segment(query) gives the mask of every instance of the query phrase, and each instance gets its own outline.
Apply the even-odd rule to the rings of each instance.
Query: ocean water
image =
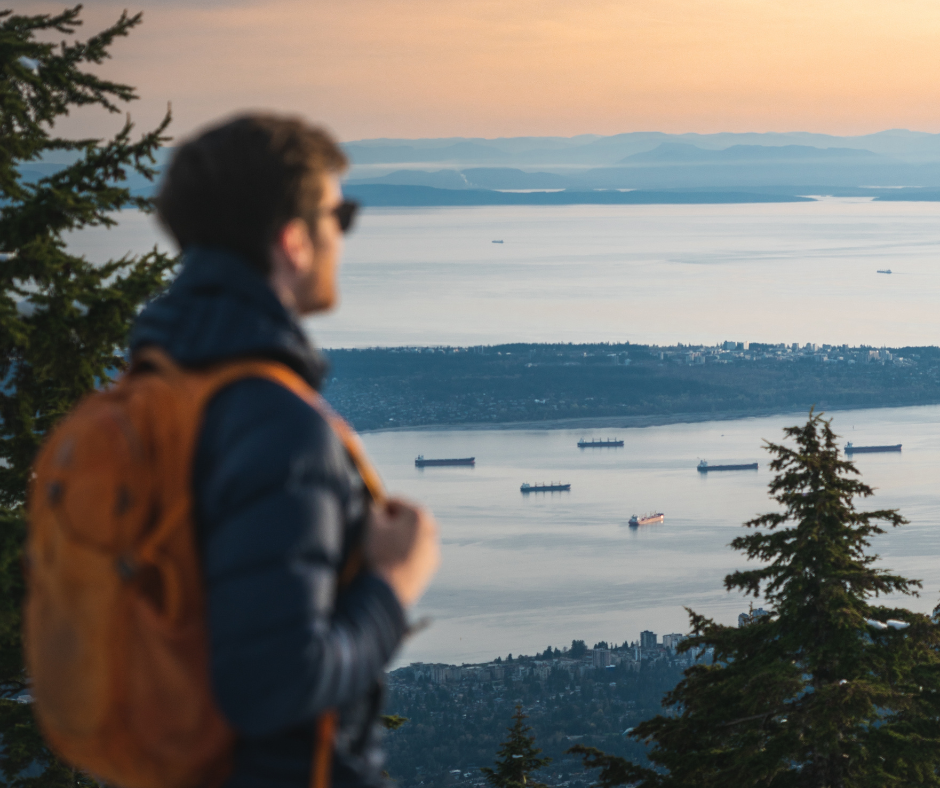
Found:
[[[443,543],[443,567],[414,616],[432,618],[433,624],[406,643],[396,664],[414,661],[471,662],[565,645],[576,637],[589,642],[636,640],[645,628],[661,634],[688,631],[687,607],[732,625],[749,601],[723,590],[724,575],[748,563],[727,546],[748,519],[777,507],[766,493],[771,476],[763,440],[782,441],[782,427],[805,422],[806,414],[619,430],[594,430],[595,437],[620,437],[626,446],[616,449],[577,449],[577,440],[591,433],[567,430],[382,432],[364,435],[365,444],[392,491],[426,503],[439,519]],[[835,430],[856,445],[903,443],[902,453],[855,455],[863,480],[878,491],[859,507],[900,509],[911,523],[875,539],[872,549],[882,557],[881,565],[924,582],[922,595],[900,603],[918,611],[931,611],[940,601],[940,405],[832,413]],[[476,457],[476,467],[414,468],[417,454],[429,457]],[[758,471],[697,473],[698,458],[719,462],[759,462]],[[525,482],[560,481],[573,485],[568,493],[520,494],[519,486]],[[629,517],[652,510],[665,512],[664,524],[629,528]]]
[[[901,203],[829,198],[812,203],[732,205],[541,206],[366,210],[348,240],[341,276],[342,306],[335,314],[311,319],[307,324],[323,347],[395,345],[472,345],[519,341],[675,343],[714,343],[726,340],[904,346],[940,343],[940,203]],[[126,211],[116,229],[87,231],[72,239],[73,247],[99,259],[146,250],[158,242],[169,248],[151,218]]]
[[[367,210],[348,244],[341,276],[343,303],[339,312],[307,323],[324,347],[486,344],[513,341],[628,341],[640,343],[712,343],[726,340],[903,346],[940,343],[940,203],[877,203],[864,200],[825,199],[815,203],[765,205],[504,207]],[[434,622],[404,645],[397,664],[413,661],[475,661],[584,640],[635,641],[643,628],[662,634],[687,631],[686,605],[731,625],[748,601],[723,591],[722,578],[745,562],[727,547],[745,520],[769,509],[767,458],[762,439],[780,440],[782,426],[800,422],[806,414],[594,433],[626,440],[623,449],[577,450],[580,430],[376,432],[363,437],[391,490],[429,504],[442,523],[444,564],[416,614]],[[857,457],[866,481],[879,489],[871,506],[899,507],[912,523],[875,540],[885,566],[924,581],[924,592],[909,606],[925,612],[940,602],[940,406],[835,413],[835,427],[848,441],[904,444],[903,453]],[[149,217],[126,211],[116,229],[86,231],[70,238],[72,248],[100,260],[167,244]],[[695,469],[698,460],[761,462],[759,471],[701,476]],[[417,456],[477,456],[476,468],[414,468]],[[571,493],[521,495],[521,482],[571,482]],[[651,509],[665,512],[665,524],[630,530],[626,520]]]

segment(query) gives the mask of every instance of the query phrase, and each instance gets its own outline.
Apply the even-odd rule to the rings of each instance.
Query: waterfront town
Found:
[[[533,676],[544,682],[554,672],[568,673],[570,683],[593,671],[622,666],[627,670],[638,671],[643,661],[669,660],[678,667],[687,667],[702,657],[688,652],[679,654],[676,647],[687,637],[681,634],[666,634],[660,639],[655,632],[642,631],[639,640],[612,647],[604,642],[592,648],[578,648],[579,641],[564,650],[548,649],[542,654],[534,657],[521,656],[504,660],[500,658],[489,663],[459,666],[442,664],[413,663],[390,674],[390,679],[405,677],[417,681],[427,679],[432,684],[484,683],[498,681],[523,681]]]
[[[541,654],[499,657],[487,663],[458,665],[415,663],[388,673],[386,712],[406,718],[407,722],[388,734],[389,773],[400,785],[413,786],[482,786],[486,782],[479,768],[490,765],[516,706],[521,706],[543,752],[554,760],[539,776],[548,785],[578,788],[593,783],[578,759],[565,752],[577,743],[600,747],[608,752],[644,760],[644,747],[624,735],[630,727],[661,712],[661,699],[681,679],[682,671],[698,661],[711,660],[711,651],[678,650],[686,635],[642,631],[637,640],[618,644],[601,641],[591,648],[578,639],[563,649],[548,647]],[[751,611],[738,617],[742,626],[764,611]]]
[[[626,735],[633,726],[662,712],[662,698],[681,680],[683,671],[696,663],[709,663],[713,657],[712,649],[679,649],[688,636],[678,633],[661,635],[648,630],[639,633],[639,639],[618,644],[602,641],[589,648],[584,640],[575,640],[566,648],[547,647],[541,654],[499,657],[487,663],[461,665],[414,663],[388,673],[386,712],[407,720],[388,734],[389,773],[398,784],[408,786],[481,788],[486,783],[480,767],[490,766],[516,706],[520,706],[535,734],[536,744],[553,761],[538,777],[543,783],[560,788],[587,788],[594,779],[567,750],[576,744],[598,747],[609,753],[645,762],[645,747]],[[769,614],[763,608],[752,608],[738,615],[738,627],[746,626]]]

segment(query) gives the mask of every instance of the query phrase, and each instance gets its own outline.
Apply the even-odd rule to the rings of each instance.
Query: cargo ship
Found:
[[[709,465],[707,461],[703,460],[698,464],[697,468],[700,473],[707,473],[711,471],[726,471],[749,470],[758,470],[758,463],[742,464]]]
[[[651,513],[641,517],[634,514],[629,521],[629,525],[632,527],[637,527],[643,525],[655,524],[664,522],[664,513],[658,512],[660,513]]]
[[[475,457],[450,459],[425,459],[423,455],[419,455],[415,460],[415,467],[445,466],[475,466]]]
[[[530,485],[527,483],[523,483],[520,488],[520,491],[524,494],[535,492],[545,492],[566,491],[570,491],[571,485],[569,484],[555,483]]]
[[[577,444],[579,448],[608,447],[624,447],[624,441],[619,439],[611,439],[597,440],[593,438],[589,441],[582,439]]]
[[[502,244],[505,242],[502,240],[492,240],[492,243],[498,244]]]
[[[878,272],[876,273],[885,274],[891,274],[893,270],[889,269],[880,269],[876,271]]]
[[[848,442],[844,448],[845,454],[862,453],[902,452],[902,444],[890,445],[866,446],[854,446],[852,442]]]

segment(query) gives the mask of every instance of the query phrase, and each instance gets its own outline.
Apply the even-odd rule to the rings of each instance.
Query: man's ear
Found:
[[[313,266],[315,250],[307,223],[303,219],[295,218],[283,225],[275,240],[276,252],[280,252],[280,256],[287,263],[294,273],[303,273],[309,271]]]

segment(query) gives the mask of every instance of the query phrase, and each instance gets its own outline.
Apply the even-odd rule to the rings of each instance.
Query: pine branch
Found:
[[[607,754],[596,748],[583,745],[576,745],[566,750],[566,754],[581,756],[583,765],[586,770],[601,769],[594,784],[598,788],[614,788],[618,786],[638,784],[644,788],[654,788],[663,784],[662,776],[651,770],[639,767],[630,761],[624,758]]]

